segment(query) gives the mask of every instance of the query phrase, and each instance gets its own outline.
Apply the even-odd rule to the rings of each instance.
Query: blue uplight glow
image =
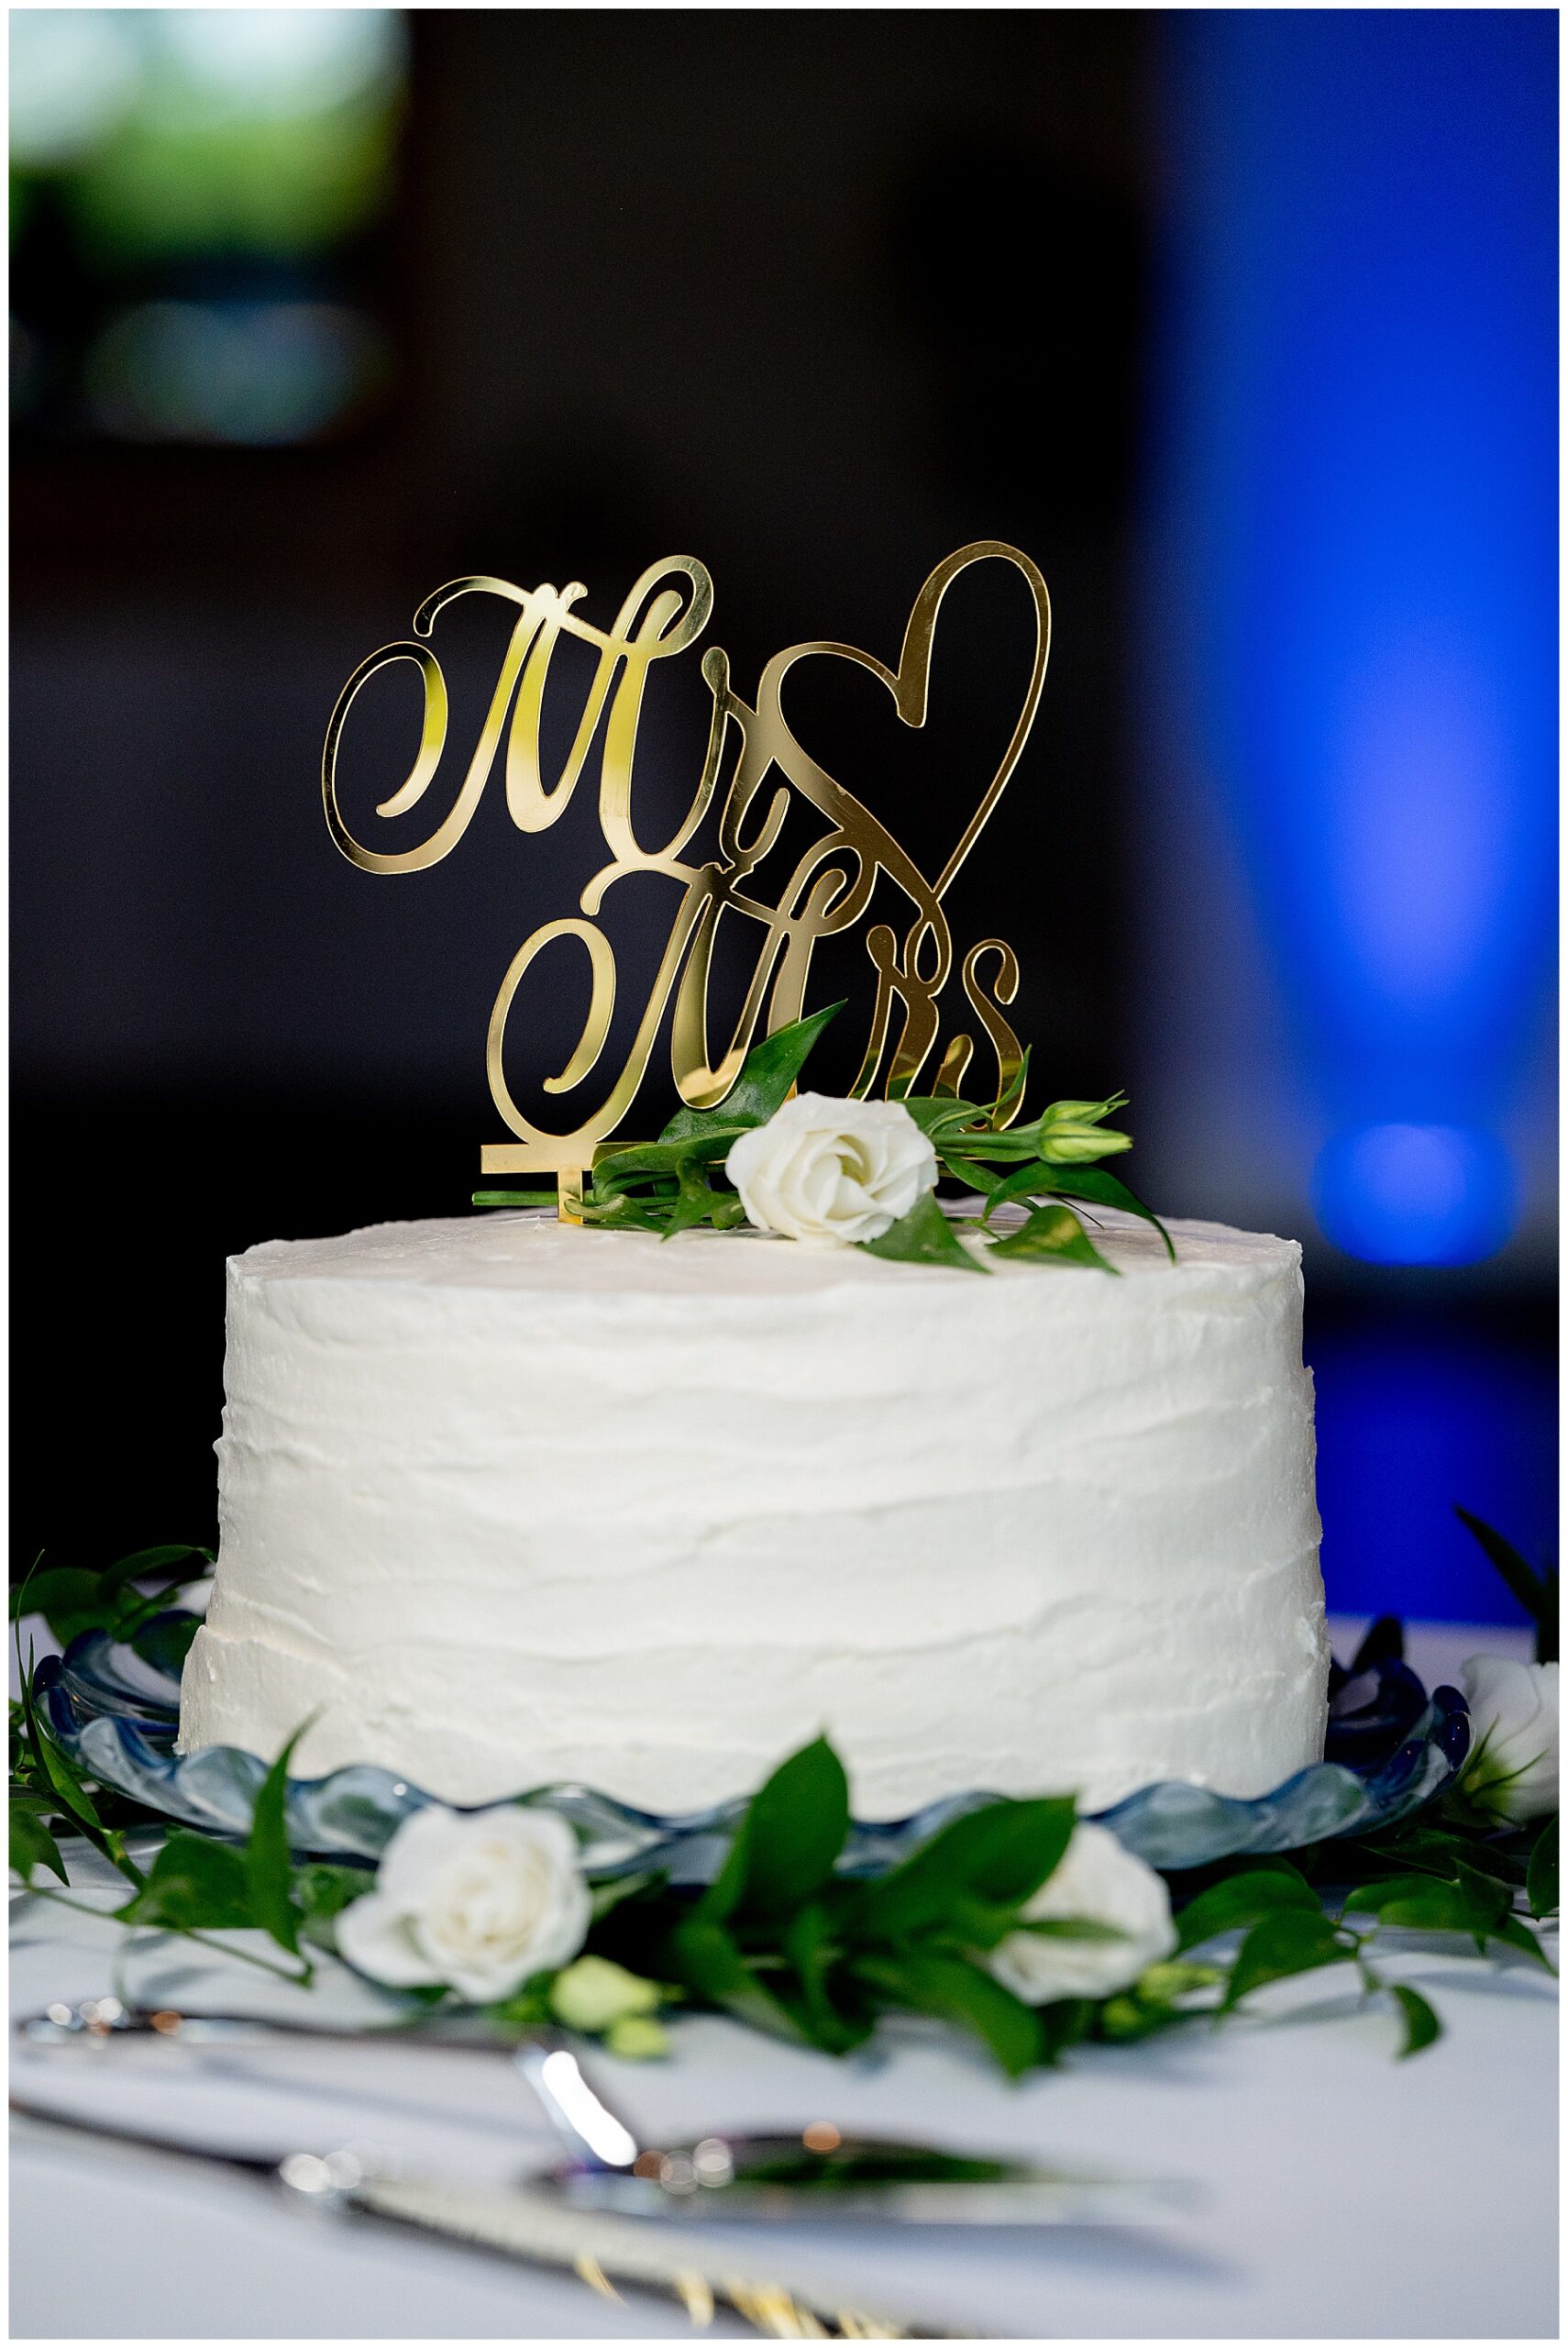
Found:
[[[1342,1247],[1378,1261],[1459,1262],[1496,1252],[1518,1213],[1521,1182],[1504,1162],[1551,984],[1555,855],[1556,17],[1544,11],[1238,9],[1170,17],[1178,214],[1169,272],[1175,393],[1166,449],[1176,564],[1164,603],[1199,775],[1246,895],[1282,1040],[1253,1117],[1327,1137],[1314,1187],[1325,1228]]]
[[[1472,1263],[1493,1254],[1506,1242],[1516,1213],[1514,1168],[1494,1136],[1455,1126],[1385,1124],[1363,1126],[1336,1135],[1323,1149],[1314,1170],[1311,1203],[1325,1235],[1348,1254],[1373,1262],[1434,1265]]]

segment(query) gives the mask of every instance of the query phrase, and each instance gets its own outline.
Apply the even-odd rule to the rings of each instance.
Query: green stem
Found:
[[[181,1932],[182,1935],[222,1955],[234,1957],[249,1964],[293,1986],[309,1988],[314,1982],[315,1968],[308,1961],[303,1962],[301,1971],[293,1972],[267,1959],[216,1939],[198,1929],[160,1927],[160,1930]]]
[[[1364,1933],[1353,1932],[1345,1925],[1342,1911],[1338,1922],[1340,1931],[1346,1933],[1353,1944],[1355,1967],[1362,1984],[1364,1997],[1369,1999],[1384,1991],[1386,1986],[1369,1962],[1365,1952],[1376,1936],[1376,1925]]]
[[[200,1929],[166,1926],[141,1927],[122,1925],[123,1930],[147,1929],[177,1935],[220,1955],[247,1963],[293,1986],[309,1987],[314,1979],[314,1967],[307,1964],[297,1973],[279,1966],[266,1958],[217,1939]],[[121,1922],[115,1911],[98,1909],[45,1885],[28,1883],[26,1889],[34,1896],[59,1904],[75,1912],[106,1922]]]

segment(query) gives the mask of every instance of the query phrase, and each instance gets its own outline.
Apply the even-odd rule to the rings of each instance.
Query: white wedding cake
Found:
[[[226,1742],[270,1756],[314,1713],[294,1766],[304,1774],[378,1762],[458,1804],[575,1779],[652,1811],[681,1811],[750,1792],[787,1752],[825,1729],[847,1761],[857,1815],[899,1816],[944,1793],[1076,1791],[1090,1810],[1166,1777],[1254,1796],[1321,1755],[1328,1670],[1297,1246],[1202,1223],[1173,1224],[1174,1266],[1147,1225],[1107,1212],[1096,1241],[1122,1273],[993,1261],[987,1277],[741,1232],[690,1231],[670,1241],[513,1213],[373,1227],[338,1239],[260,1245],[230,1262],[217,1584],[184,1672],[182,1748]]]

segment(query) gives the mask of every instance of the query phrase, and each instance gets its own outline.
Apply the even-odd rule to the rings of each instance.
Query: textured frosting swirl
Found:
[[[319,1706],[298,1761],[304,1772],[379,1761],[450,1801],[474,1802],[572,1778],[653,1810],[686,1809],[748,1791],[789,1749],[825,1726],[846,1755],[858,1815],[894,1816],[956,1789],[1077,1790],[1090,1808],[1165,1776],[1253,1796],[1321,1755],[1327,1673],[1309,1374],[1300,1364],[1300,1252],[1293,1242],[1178,1223],[1175,1268],[1145,1225],[1109,1213],[1097,1240],[1125,1274],[1001,1264],[985,1278],[746,1234],[608,1235],[519,1213],[380,1226],[330,1240],[264,1244],[230,1261],[217,1588],[184,1675],[182,1744],[235,1743],[269,1756]]]

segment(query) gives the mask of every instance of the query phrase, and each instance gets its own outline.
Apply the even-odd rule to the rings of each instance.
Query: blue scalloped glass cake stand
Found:
[[[1384,1660],[1335,1689],[1327,1759],[1298,1772],[1270,1794],[1244,1800],[1172,1780],[1143,1789],[1098,1816],[1130,1851],[1165,1871],[1195,1867],[1233,1855],[1279,1853],[1394,1824],[1451,1784],[1469,1747],[1469,1719],[1459,1691],[1441,1686],[1430,1697],[1406,1665]],[[267,1765],[237,1748],[216,1746],[177,1755],[179,1670],[91,1630],[39,1667],[36,1687],[52,1733],[95,1778],[171,1820],[210,1832],[244,1836]],[[711,1881],[743,1804],[734,1802],[672,1818],[646,1812],[576,1784],[536,1789],[518,1798],[563,1815],[578,1832],[587,1870],[602,1877],[661,1866],[679,1883]],[[293,1849],[320,1858],[375,1861],[401,1822],[433,1798],[381,1767],[358,1766],[289,1785],[287,1819]],[[847,1871],[869,1876],[893,1866],[948,1820],[989,1798],[978,1792],[944,1798],[904,1821],[854,1824],[843,1860]],[[179,1653],[188,1616],[160,1616],[142,1645]]]

